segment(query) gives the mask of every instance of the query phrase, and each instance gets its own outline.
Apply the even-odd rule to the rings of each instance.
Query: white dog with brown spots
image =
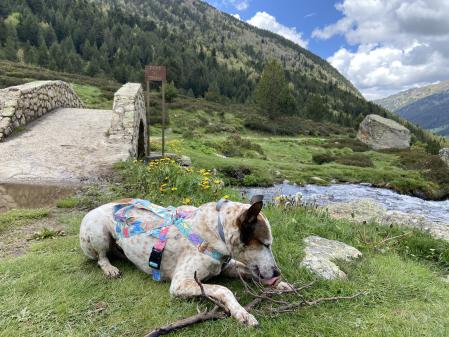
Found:
[[[195,233],[199,234],[216,251],[224,256],[233,258],[223,269],[223,261],[219,261],[203,253],[175,228],[169,231],[160,267],[161,280],[171,281],[170,294],[182,297],[202,296],[201,290],[194,278],[195,271],[199,280],[203,281],[220,274],[230,277],[237,277],[253,278],[267,286],[283,289],[290,288],[289,284],[280,281],[280,273],[271,250],[272,240],[271,228],[267,218],[261,212],[263,204],[261,199],[253,201],[252,205],[228,201],[221,203],[218,208],[216,203],[204,204],[197,209],[192,217],[185,220]],[[80,233],[81,248],[88,257],[95,260],[108,277],[119,277],[120,271],[110,263],[107,254],[119,247],[130,261],[145,273],[151,274],[152,270],[149,265],[149,255],[157,239],[147,235],[138,235],[116,241],[113,214],[116,203],[110,203],[93,210],[86,215],[81,224]],[[253,326],[258,324],[256,318],[245,310],[228,288],[220,285],[204,284],[205,294],[223,304],[234,318],[242,323]]]

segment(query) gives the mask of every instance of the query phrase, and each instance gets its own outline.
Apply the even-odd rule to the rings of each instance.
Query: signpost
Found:
[[[150,86],[151,82],[161,82],[162,86],[161,91],[162,89],[162,157],[166,156],[165,155],[165,136],[166,118],[165,97],[166,75],[166,66],[150,65],[145,66],[145,78],[147,94],[146,97],[146,102],[147,120],[149,133],[148,138],[148,156],[152,157],[151,156],[150,137]]]

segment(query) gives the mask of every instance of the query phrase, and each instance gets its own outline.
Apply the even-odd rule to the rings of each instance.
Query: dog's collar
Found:
[[[217,216],[217,227],[218,233],[222,241],[226,244],[225,236],[224,232],[224,228],[222,223],[220,215],[220,211],[223,205],[229,201],[228,199],[222,199],[218,201],[216,205],[216,209],[218,213]]]

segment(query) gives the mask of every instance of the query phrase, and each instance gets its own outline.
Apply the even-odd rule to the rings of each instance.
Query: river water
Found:
[[[449,224],[449,200],[443,201],[429,201],[414,197],[400,194],[390,190],[381,188],[377,188],[364,184],[337,184],[328,186],[308,185],[303,186],[288,184],[284,183],[265,188],[246,188],[242,191],[249,196],[257,194],[263,194],[266,200],[270,200],[279,195],[294,195],[299,191],[303,196],[302,200],[306,203],[314,203],[318,205],[324,205],[337,202],[348,202],[360,199],[372,199],[380,203],[388,210],[420,215],[424,217],[429,221]]]

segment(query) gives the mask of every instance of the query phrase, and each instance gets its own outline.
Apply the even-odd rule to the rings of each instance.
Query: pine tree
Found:
[[[173,81],[170,81],[172,82],[166,84],[165,93],[166,101],[172,103],[177,96],[178,94],[178,91]]]
[[[255,92],[255,101],[261,111],[267,114],[271,118],[275,118],[285,114],[290,114],[296,112],[295,102],[288,84],[286,80],[284,70],[278,61],[272,60],[265,65],[262,75]]]
[[[20,39],[21,40],[26,42],[27,41],[33,46],[37,46],[39,41],[38,42],[39,32],[39,23],[36,17],[29,13],[21,17],[21,18],[19,23],[17,27],[17,32]]]
[[[37,51],[37,63],[39,66],[46,67],[49,65],[49,53],[44,36],[42,35],[44,34],[40,34],[39,39],[39,45]]]

